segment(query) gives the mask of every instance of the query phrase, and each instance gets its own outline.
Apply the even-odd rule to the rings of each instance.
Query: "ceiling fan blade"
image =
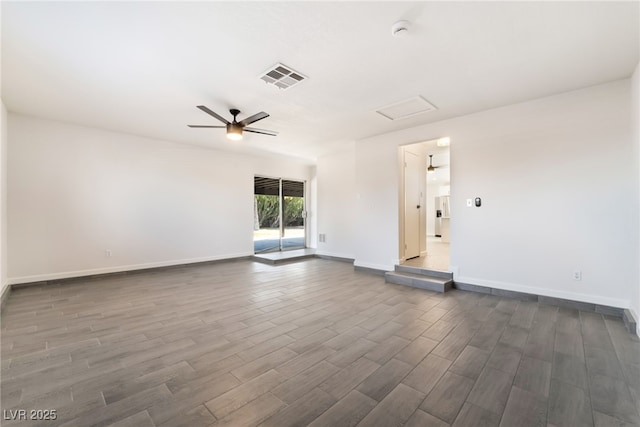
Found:
[[[187,125],[188,127],[193,128],[226,128],[226,126],[220,126],[202,125]]]
[[[241,121],[238,123],[243,127],[255,122],[263,119],[269,117],[269,114],[268,114],[264,112],[260,112]]]
[[[244,130],[242,131],[253,133],[262,134],[272,136],[277,136],[278,132],[261,129],[246,127],[242,129]]]
[[[229,124],[229,121],[228,121],[221,116],[216,113],[205,106],[201,106],[203,105],[196,107],[199,108],[199,109],[212,116],[222,122],[226,124]]]

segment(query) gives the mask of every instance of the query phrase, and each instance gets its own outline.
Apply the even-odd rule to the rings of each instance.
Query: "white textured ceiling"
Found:
[[[489,2],[134,2],[2,2],[2,99],[10,111],[151,137],[238,151],[263,150],[312,159],[351,140],[628,77],[639,60],[639,2]],[[279,131],[279,136],[246,135],[241,143],[228,142],[222,129],[189,129],[186,124],[219,124],[194,106],[202,104],[227,117],[229,107],[242,110],[241,118],[263,110],[272,115],[254,126]],[[373,111],[377,108],[419,95],[437,106],[439,110],[392,122]],[[279,61],[308,76],[308,81],[283,92],[261,81],[258,75]],[[413,22],[409,36],[402,38],[391,37],[391,25],[401,18]]]

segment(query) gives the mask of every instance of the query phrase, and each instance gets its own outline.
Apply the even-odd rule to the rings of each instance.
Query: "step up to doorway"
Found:
[[[449,279],[453,279],[453,273],[449,272],[433,270],[428,269],[419,267],[408,266],[404,265],[395,265],[395,272],[401,272],[417,274],[425,276],[442,278]]]
[[[397,265],[395,271],[385,273],[385,278],[386,282],[439,292],[445,292],[453,287],[453,277],[452,273],[424,269],[420,268]]]
[[[276,265],[304,260],[315,257],[315,250],[306,248],[306,249],[285,251],[280,251],[258,254],[257,254],[252,257],[253,261],[271,265]]]

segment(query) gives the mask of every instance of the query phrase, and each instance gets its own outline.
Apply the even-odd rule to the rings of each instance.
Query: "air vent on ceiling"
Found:
[[[285,90],[300,83],[307,78],[307,77],[285,65],[278,63],[260,75],[260,79],[279,88]]]
[[[407,118],[419,114],[437,110],[437,107],[436,107],[420,96],[416,96],[407,100],[399,102],[377,109],[376,112],[391,120],[395,120]]]

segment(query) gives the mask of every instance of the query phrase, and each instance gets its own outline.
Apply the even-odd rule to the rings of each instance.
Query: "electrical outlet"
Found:
[[[472,207],[473,205],[473,200],[471,199],[466,199],[466,206],[468,207]]]
[[[318,236],[318,241],[321,243],[325,243],[326,241],[326,234],[324,233],[320,233]]]
[[[111,257],[112,253],[112,251],[107,249],[105,252],[105,256],[107,257]]]
[[[582,272],[579,270],[577,270],[573,272],[573,279],[576,281],[580,281],[582,278]]]

